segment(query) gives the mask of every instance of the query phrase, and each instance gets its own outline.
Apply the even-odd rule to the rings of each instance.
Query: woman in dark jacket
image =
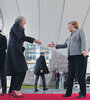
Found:
[[[59,89],[59,87],[60,75],[58,71],[59,70],[56,70],[55,77],[56,85],[56,89]]]
[[[9,95],[11,95],[15,97],[20,97],[22,95],[20,91],[23,81],[24,80],[27,69],[28,69],[27,66],[24,55],[23,54],[24,49],[23,44],[24,40],[25,41],[32,43],[34,42],[40,45],[42,43],[38,40],[27,36],[25,36],[24,30],[24,26],[26,23],[26,21],[24,17],[22,16],[21,16],[17,17],[17,18],[14,25],[12,27],[10,31],[10,35],[8,47],[7,51],[6,60],[6,64],[7,68],[6,71],[7,75],[10,75],[11,77],[11,82],[9,91]]]

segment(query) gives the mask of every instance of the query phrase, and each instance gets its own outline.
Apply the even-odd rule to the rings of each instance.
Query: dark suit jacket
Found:
[[[5,59],[7,46],[7,40],[5,36],[1,34],[0,35],[0,75],[2,75],[5,68],[4,64],[5,66]]]
[[[35,68],[34,73],[34,74],[38,75],[47,74],[49,73],[49,71],[46,64],[45,57],[43,56],[41,56],[37,59]],[[40,70],[43,70],[43,73],[40,73]]]
[[[24,29],[19,23],[15,23],[12,27],[10,31],[10,35],[8,47],[7,51],[6,60],[6,64],[5,62],[6,66],[7,69],[6,70],[7,75],[10,75],[18,73],[24,72],[28,69],[27,66],[24,55],[23,54],[23,50],[24,50],[23,46],[23,42],[26,41],[32,43],[34,43],[32,42],[36,39],[26,36],[25,37]]]
[[[60,81],[60,75],[58,71],[57,75],[55,72],[55,80],[58,81]],[[58,80],[57,79],[58,77]]]

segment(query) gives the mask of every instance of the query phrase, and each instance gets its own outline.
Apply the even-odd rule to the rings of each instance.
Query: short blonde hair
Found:
[[[78,29],[79,27],[78,22],[76,21],[71,21],[67,24],[71,24],[75,27],[74,28]]]

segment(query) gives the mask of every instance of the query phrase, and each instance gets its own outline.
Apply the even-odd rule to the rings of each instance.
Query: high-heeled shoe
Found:
[[[21,95],[17,95],[13,89],[12,94],[13,92],[13,97],[16,98],[23,98],[25,96]]]

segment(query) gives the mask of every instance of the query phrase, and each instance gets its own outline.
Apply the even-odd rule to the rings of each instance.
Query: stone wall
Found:
[[[52,56],[49,63],[50,67],[50,73],[46,75],[45,74],[46,80],[46,84],[49,85],[53,85],[51,84],[52,72],[54,68],[58,68],[59,72],[63,72],[63,71],[67,70],[67,57],[62,55],[63,54],[58,53],[54,51],[52,51]],[[34,85],[34,83],[35,77],[34,72],[32,72],[28,70],[24,81],[24,85]],[[41,85],[42,83],[40,78],[39,84]]]

